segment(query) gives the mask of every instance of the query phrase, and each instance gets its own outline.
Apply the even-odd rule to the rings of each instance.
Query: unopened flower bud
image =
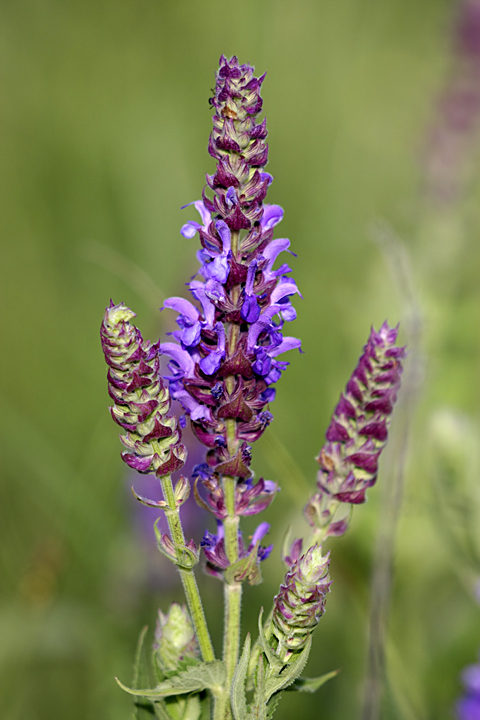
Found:
[[[154,661],[163,675],[180,669],[191,661],[196,661],[199,657],[199,649],[192,622],[185,606],[173,603],[166,615],[159,609],[155,635],[155,639],[153,647],[154,653]]]

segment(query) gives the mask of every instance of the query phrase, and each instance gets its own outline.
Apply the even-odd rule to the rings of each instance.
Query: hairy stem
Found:
[[[198,588],[193,569],[179,566],[179,570],[189,609],[204,662],[213,661],[215,657]],[[160,479],[164,498],[168,504],[168,508],[165,512],[169,527],[172,540],[177,548],[177,558],[180,563],[182,559],[182,549],[185,545],[185,539],[178,510],[175,499],[171,478],[168,474]]]

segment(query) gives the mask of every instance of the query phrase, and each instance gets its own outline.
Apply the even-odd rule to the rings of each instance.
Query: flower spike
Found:
[[[171,403],[170,394],[159,373],[158,343],[152,345],[144,341],[140,332],[130,321],[136,314],[122,303],[116,306],[111,302],[105,313],[101,329],[102,346],[108,366],[108,391],[115,404],[111,408],[112,417],[127,433],[120,438],[127,451],[122,454],[122,459],[131,467],[141,473],[155,473],[159,478],[183,467],[186,457],[186,449],[181,443],[181,432],[176,418],[167,416]]]
[[[400,383],[405,348],[395,346],[399,328],[390,328],[386,321],[377,333],[373,328],[363,353],[338,403],[326,433],[326,442],[319,453],[318,462],[320,466],[317,483],[317,491],[305,507],[305,517],[310,524],[322,531],[325,535],[342,535],[348,527],[348,513],[342,512],[341,506],[364,503],[367,488],[376,482],[379,457],[387,441],[389,424]]]

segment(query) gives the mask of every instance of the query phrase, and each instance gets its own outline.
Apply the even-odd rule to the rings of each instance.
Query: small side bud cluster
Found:
[[[141,473],[155,473],[159,478],[183,467],[186,456],[186,449],[181,443],[181,432],[176,418],[167,416],[171,403],[170,393],[159,374],[158,343],[151,345],[148,341],[144,341],[140,332],[130,321],[136,314],[123,304],[114,305],[112,301],[105,313],[101,329],[102,346],[108,367],[108,391],[115,404],[110,410],[113,418],[127,433],[120,438],[127,451],[122,454],[122,458],[128,465]]]
[[[330,591],[331,582],[328,573],[330,555],[322,556],[320,545],[316,544],[309,548],[305,554],[295,561],[286,575],[274,602],[273,621],[273,633],[278,641],[278,646],[275,650],[277,654],[287,660],[291,654],[304,648],[309,637],[315,628],[325,609],[326,594]]]
[[[405,347],[395,347],[398,329],[389,327],[385,321],[378,333],[373,329],[356,368],[335,410],[326,434],[326,444],[322,447],[318,459],[320,467],[317,482],[317,491],[305,507],[305,517],[312,526],[324,530],[325,535],[342,535],[348,526],[348,516],[332,522],[340,504],[357,504],[365,502],[366,489],[376,482],[379,456],[387,441],[390,418],[399,388],[402,369],[401,362],[405,355]]]
[[[186,607],[174,602],[166,615],[159,609],[155,633],[155,638],[153,647],[154,653],[154,663],[163,675],[177,671],[192,661],[197,662],[201,656],[195,634],[194,628]]]

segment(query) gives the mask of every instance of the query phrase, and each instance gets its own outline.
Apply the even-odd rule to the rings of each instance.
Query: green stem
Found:
[[[214,650],[211,641],[199,592],[194,573],[192,568],[185,568],[178,566],[188,605],[190,613],[195,629],[203,659],[206,662],[215,660]],[[167,475],[160,478],[164,498],[168,505],[165,512],[172,540],[177,548],[177,560],[181,560],[182,552],[181,548],[185,546],[185,539],[171,481],[171,476]]]
[[[226,682],[222,693],[216,698],[214,714],[214,720],[229,720],[232,716],[230,696],[230,690],[239,655],[240,641],[240,624],[242,583],[233,582],[229,583],[225,582],[224,587],[224,601],[225,605],[224,626],[223,660],[226,666]],[[224,475],[223,482],[223,488],[227,515],[223,521],[225,536],[225,551],[230,564],[235,563],[239,558],[238,532],[239,528],[239,518],[236,514],[235,505],[235,499],[237,478]],[[237,420],[229,417],[226,421],[226,437],[229,456],[234,457],[238,451]],[[228,339],[227,350],[230,357],[234,355],[237,348],[240,331],[239,323],[227,323],[227,335]],[[231,233],[231,251],[234,258],[238,261],[239,242],[239,231]],[[233,394],[235,387],[235,375],[225,377],[225,385],[228,393]],[[230,298],[235,306],[238,301],[241,290],[239,284],[231,289]]]

